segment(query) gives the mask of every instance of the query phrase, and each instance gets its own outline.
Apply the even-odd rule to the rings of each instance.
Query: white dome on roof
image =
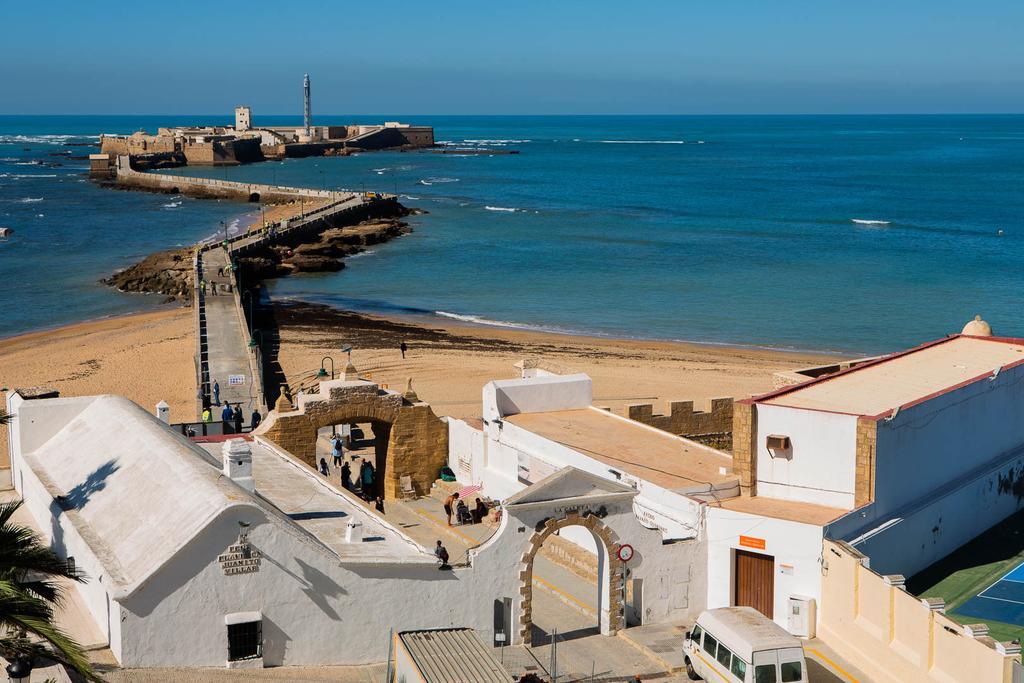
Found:
[[[980,315],[976,315],[974,319],[968,322],[963,328],[961,334],[973,336],[992,336],[993,334],[991,327],[987,322],[982,319]]]

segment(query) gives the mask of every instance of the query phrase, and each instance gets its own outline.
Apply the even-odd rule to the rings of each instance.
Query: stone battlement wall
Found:
[[[694,410],[694,401],[676,401],[669,403],[669,415],[654,414],[652,404],[635,404],[628,407],[628,418],[679,436],[695,436],[730,433],[733,427],[733,398],[713,398],[709,412]]]

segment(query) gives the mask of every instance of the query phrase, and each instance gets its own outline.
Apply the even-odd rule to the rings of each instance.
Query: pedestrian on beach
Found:
[[[384,504],[382,498],[378,496],[375,502],[375,508],[381,515],[385,514]]]
[[[335,467],[341,467],[344,452],[342,439],[340,435],[335,434],[331,439],[332,447],[333,463]]]
[[[215,378],[213,385],[213,392],[214,398],[213,402],[216,406],[220,404],[220,387],[218,382]]]
[[[406,352],[408,348],[407,345],[404,340],[400,343],[399,349],[400,348],[402,359],[405,359],[406,355]]]
[[[448,526],[452,526],[452,517],[453,511],[459,499],[459,493],[455,492],[446,499],[444,503],[444,510],[446,514]]]
[[[364,461],[365,466],[362,470],[362,484],[364,497],[368,500],[372,497],[373,493],[375,471],[373,466],[370,462]]]
[[[207,283],[206,283],[205,279],[201,279],[200,284],[200,293],[205,296]]]
[[[234,425],[235,433],[241,434],[242,430],[244,421],[244,417],[241,409],[240,404],[236,404],[236,405],[233,411],[232,417]]]
[[[352,486],[351,481],[351,470],[350,466],[348,462],[344,462],[341,466],[341,483],[344,489],[350,490]]]
[[[450,569],[448,552],[440,540],[438,540],[434,552],[440,564],[439,569],[441,570]]]
[[[251,427],[250,431],[254,431],[258,427],[262,420],[261,416],[258,410],[254,408],[251,418]]]
[[[211,295],[216,296],[217,294],[217,283],[213,281],[211,281],[210,286],[211,291]]]
[[[227,434],[231,433],[231,428],[233,420],[233,412],[229,403],[226,402],[222,410],[221,417],[223,425],[223,433]]]
[[[212,414],[209,407],[206,407],[202,413],[202,421],[205,423],[212,423]]]
[[[327,462],[325,458],[321,458],[319,464],[320,473],[324,476],[329,476],[330,472]]]

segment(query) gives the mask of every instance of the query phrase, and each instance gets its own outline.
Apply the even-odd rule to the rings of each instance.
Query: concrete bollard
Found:
[[[166,424],[170,425],[170,406],[164,401],[160,401],[156,406],[156,417]]]
[[[347,543],[362,543],[362,523],[357,521],[350,521],[347,525],[345,541]]]

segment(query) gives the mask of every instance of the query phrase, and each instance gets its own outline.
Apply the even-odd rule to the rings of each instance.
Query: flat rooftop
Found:
[[[733,511],[821,526],[828,524],[849,513],[849,509],[829,507],[811,503],[756,496],[741,496],[708,503],[710,506]]]
[[[336,476],[330,480],[300,463],[256,441],[252,441],[253,473],[257,495],[263,498],[346,562],[388,563],[393,562],[420,562],[436,564],[434,556],[387,522],[353,496],[342,492]],[[358,544],[345,542],[348,523],[354,520],[362,522],[362,541]],[[199,443],[210,455],[210,465],[220,468],[221,443]]]
[[[591,408],[515,414],[503,418],[508,422],[577,451],[609,466],[667,489],[685,494],[707,491],[709,486],[720,489],[738,485],[738,477],[732,473],[732,457],[702,445],[614,415],[601,409]]]
[[[899,407],[914,403],[944,392],[968,381],[1024,359],[1024,340],[963,336],[957,335],[855,367],[845,371],[755,399],[756,403],[867,416],[878,416]]]

